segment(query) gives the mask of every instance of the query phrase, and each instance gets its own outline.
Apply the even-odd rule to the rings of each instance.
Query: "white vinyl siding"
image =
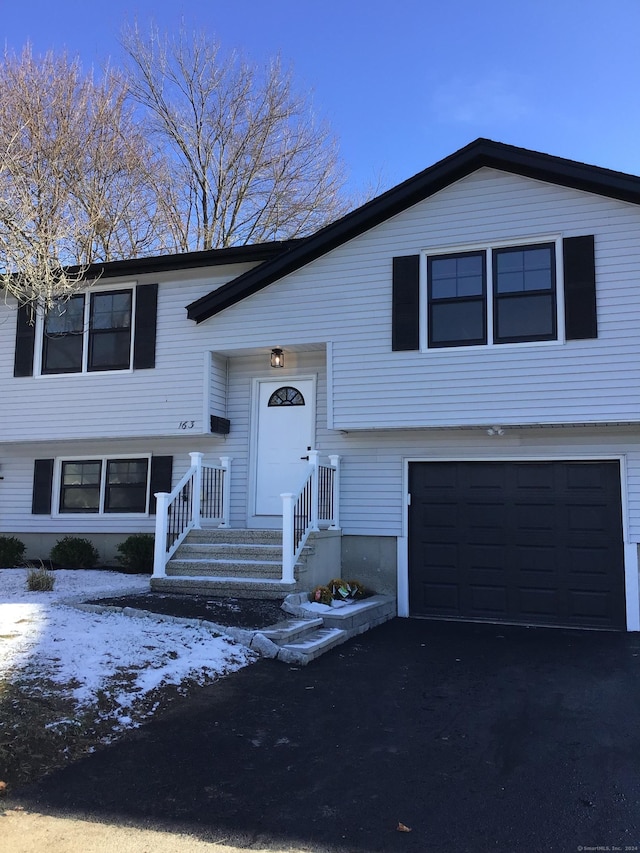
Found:
[[[140,276],[136,283],[159,282],[157,324],[156,367],[152,369],[76,374],[60,374],[19,378],[13,376],[16,318],[16,307],[0,303],[0,388],[2,400],[0,415],[0,446],[3,441],[109,438],[124,437],[158,437],[184,434],[181,423],[194,421],[191,432],[208,433],[203,396],[210,390],[203,385],[205,374],[203,363],[204,353],[212,349],[209,329],[198,327],[186,317],[186,305],[247,269],[247,265],[192,272],[186,273]],[[118,280],[109,281],[109,289],[118,289]]]
[[[344,434],[325,430],[324,378],[319,373],[317,446],[323,457],[333,452],[341,455],[341,527],[345,535],[399,536],[403,534],[405,460],[508,459],[586,459],[623,458],[623,490],[628,497],[628,514],[624,519],[627,541],[640,543],[640,440],[631,428],[504,430],[504,436],[489,436],[486,430],[432,430],[363,432]],[[69,515],[47,516],[31,514],[31,507],[34,459],[54,456],[68,458],[81,451],[83,456],[129,454],[173,455],[173,483],[177,482],[190,465],[188,451],[199,450],[205,453],[205,462],[217,464],[220,456],[232,456],[232,526],[242,527],[246,524],[249,459],[247,448],[250,431],[250,405],[240,392],[242,385],[251,386],[255,365],[249,360],[238,365],[237,390],[230,402],[230,413],[235,427],[226,439],[175,440],[126,442],[81,443],[61,443],[53,455],[51,445],[15,445],[1,451],[0,535],[24,532],[46,532],[84,534],[95,532],[153,532],[156,517],[80,516]]]
[[[199,325],[186,319],[185,305],[241,270],[228,268],[191,276],[164,273],[159,279],[157,368],[120,375],[65,376],[19,379],[12,378],[15,314],[4,307],[0,331],[0,381],[10,416],[2,438],[156,436],[179,434],[183,421],[194,422],[193,432],[205,433],[203,354],[212,350],[232,359],[244,349],[269,351],[276,344],[288,348],[332,342],[332,420],[337,429],[402,428],[488,424],[495,421],[513,424],[607,423],[640,419],[640,210],[636,206],[484,168]],[[507,344],[497,347],[391,352],[391,269],[393,256],[511,242],[521,244],[587,234],[595,234],[599,338],[592,340]]]
[[[227,386],[228,360],[214,353],[210,353],[209,406],[209,411],[211,415],[222,417],[227,417]]]

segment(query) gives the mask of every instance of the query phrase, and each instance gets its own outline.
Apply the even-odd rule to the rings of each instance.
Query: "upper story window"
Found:
[[[45,374],[127,369],[131,366],[132,334],[133,289],[75,295],[60,303],[45,316],[43,324],[41,373]]]
[[[446,346],[480,344],[486,343],[486,285],[485,256],[483,252],[432,257],[428,258],[429,341],[431,346]]]
[[[470,251],[400,255],[392,259],[391,305],[392,309],[391,349],[395,351],[546,341],[571,341],[596,339],[598,335],[598,308],[596,278],[596,241],[594,235],[580,235],[523,244],[484,246]]]
[[[557,338],[555,255],[554,243],[534,246],[497,249],[493,250],[494,335],[494,343],[552,340]]]
[[[557,318],[555,248],[553,243],[526,245],[427,257],[428,344],[429,348],[553,340],[557,338]]]

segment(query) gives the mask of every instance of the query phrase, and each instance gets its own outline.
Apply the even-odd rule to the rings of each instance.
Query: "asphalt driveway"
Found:
[[[319,851],[474,851],[517,851],[640,850],[640,635],[457,624],[397,619],[337,649],[303,669],[265,660],[234,674],[113,745],[57,773],[22,795],[23,801],[44,810],[67,809],[118,823],[139,822],[167,829],[188,830],[203,838],[255,849],[268,846]]]

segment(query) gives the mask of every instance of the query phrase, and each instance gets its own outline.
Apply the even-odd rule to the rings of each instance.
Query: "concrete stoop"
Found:
[[[316,606],[310,609],[307,593],[294,593],[287,596],[282,606],[286,612],[297,618],[254,632],[248,645],[262,655],[298,665],[305,665],[332,648],[395,617],[397,613],[395,596],[375,595],[362,601],[346,604],[340,608]]]

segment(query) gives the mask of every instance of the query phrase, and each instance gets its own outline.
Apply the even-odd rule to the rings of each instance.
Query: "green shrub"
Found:
[[[99,559],[99,553],[89,540],[77,537],[68,536],[57,541],[51,550],[50,555],[50,559],[55,564],[67,568],[82,568],[89,569],[94,567],[97,563]]]
[[[117,550],[120,554],[115,558],[125,573],[132,573],[149,574],[153,572],[154,554],[154,536],[150,534],[135,534],[130,536],[117,546]]]
[[[25,550],[25,545],[22,541],[15,537],[0,536],[0,568],[13,568],[18,566],[22,563]]]
[[[27,577],[27,589],[30,591],[52,591],[55,583],[55,576],[43,566],[29,570]]]

